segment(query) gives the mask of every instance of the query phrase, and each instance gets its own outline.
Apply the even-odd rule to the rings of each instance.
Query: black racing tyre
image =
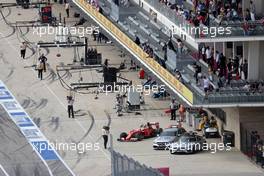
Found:
[[[141,140],[145,139],[144,138],[144,137],[141,133],[137,133],[136,135],[135,133],[135,138],[140,141]]]
[[[120,139],[124,139],[123,138],[125,139],[128,135],[126,132],[122,132],[120,135]]]
[[[156,131],[157,134],[161,134],[163,131],[163,129],[162,128],[158,128]]]
[[[209,135],[206,131],[205,134],[205,138],[209,138]]]
[[[194,154],[195,152],[195,148],[193,146],[191,149],[187,150],[187,153],[190,154]]]

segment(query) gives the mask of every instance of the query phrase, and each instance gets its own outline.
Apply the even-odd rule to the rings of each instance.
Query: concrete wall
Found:
[[[243,58],[244,60],[248,60],[248,42],[243,42]]]
[[[247,49],[248,55],[247,54],[248,62],[248,79],[251,80],[255,80],[264,79],[264,72],[263,68],[264,60],[263,55],[264,57],[264,42],[262,41],[251,41],[244,45]]]
[[[233,131],[235,134],[235,147],[238,149],[240,149],[240,121],[239,112],[239,108],[224,108],[226,109],[222,109],[226,112],[226,124],[223,124],[224,129],[229,131]]]
[[[263,81],[264,77],[264,68],[263,70],[264,64],[264,41],[260,41],[260,47],[259,62],[259,66],[258,64],[259,68],[259,79],[262,79]]]
[[[264,138],[264,108],[240,108],[239,112],[240,116],[240,122],[242,123],[243,127],[247,128],[250,131],[254,130],[258,131],[260,135]]]
[[[261,108],[226,108],[222,109],[226,112],[226,124],[225,124],[221,121],[218,118],[218,125],[221,130],[221,126],[223,126],[224,130],[233,131],[235,134],[235,147],[240,150],[242,141],[243,143],[243,138],[241,142],[241,135],[240,127],[241,125],[249,131],[258,131],[259,135],[264,139],[264,107],[259,107]]]
[[[251,41],[253,42],[248,42],[248,66],[249,64],[248,73],[248,79],[251,80],[257,80],[259,75],[259,68],[260,46],[259,41]]]

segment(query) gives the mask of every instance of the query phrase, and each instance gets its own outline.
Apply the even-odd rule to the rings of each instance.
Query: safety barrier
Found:
[[[98,12],[97,9],[84,0],[74,0],[72,1],[76,3],[80,6],[94,18],[101,25],[106,29],[125,46],[130,49],[133,53],[135,55],[139,58],[141,63],[148,66],[155,74],[161,78],[182,96],[191,104],[193,104],[193,94],[189,89],[173,76],[170,72],[165,69],[158,63],[152,58],[148,57],[148,54],[143,51],[138,45],[125,34],[115,25],[103,15]]]
[[[113,149],[112,154],[112,166],[113,168],[112,172],[112,176],[127,176],[131,175],[142,176],[162,176],[163,174],[159,172],[159,171],[141,164],[133,159],[114,151]]]

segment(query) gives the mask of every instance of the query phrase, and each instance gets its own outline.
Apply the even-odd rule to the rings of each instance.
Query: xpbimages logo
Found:
[[[74,36],[84,37],[86,35],[97,34],[95,35],[99,34],[99,27],[95,26],[81,27],[69,26],[71,27],[58,26],[56,27],[48,25],[49,26],[33,27],[33,35],[38,35],[36,36],[42,37],[48,35],[60,36],[61,35],[68,35],[70,34]]]
[[[170,31],[172,34],[173,35],[180,35],[180,36],[184,34],[185,36],[186,34],[189,35],[199,37],[207,36],[211,38],[214,38],[218,36],[228,36],[232,34],[232,27],[220,27],[222,26],[216,27],[198,26],[199,27],[191,26],[184,26],[180,24],[179,27],[172,26],[170,30]]]
[[[38,151],[40,153],[47,151],[54,151],[52,150],[61,151],[75,151],[79,153],[84,153],[88,151],[96,151],[100,150],[100,144],[98,143],[85,143],[81,142],[77,143],[72,142],[68,143],[57,142],[53,143],[39,142],[41,143],[35,142],[37,143],[33,143],[34,146]]]
[[[112,84],[114,85],[99,85],[98,91],[102,93],[103,92],[105,92],[107,96],[110,93],[127,93],[125,92],[130,91],[134,92],[143,93],[145,95],[150,95],[152,93],[156,93],[160,92],[161,93],[165,92],[165,85],[158,85],[154,84],[154,85],[149,84],[141,85],[129,85],[131,86],[123,85],[119,85],[115,83]]]
[[[205,143],[201,144],[199,143],[195,143],[189,142],[191,143],[181,142],[182,141],[178,142],[167,145],[165,149],[169,150],[173,153],[180,152],[184,152],[188,153],[190,151],[194,151],[192,152],[199,151],[208,151],[213,154],[214,154],[218,151],[231,151],[231,143],[227,143],[226,145],[223,143]]]

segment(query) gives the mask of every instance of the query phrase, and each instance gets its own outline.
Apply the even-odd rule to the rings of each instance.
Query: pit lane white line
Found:
[[[0,163],[0,168],[6,176],[10,176],[1,164]]]

